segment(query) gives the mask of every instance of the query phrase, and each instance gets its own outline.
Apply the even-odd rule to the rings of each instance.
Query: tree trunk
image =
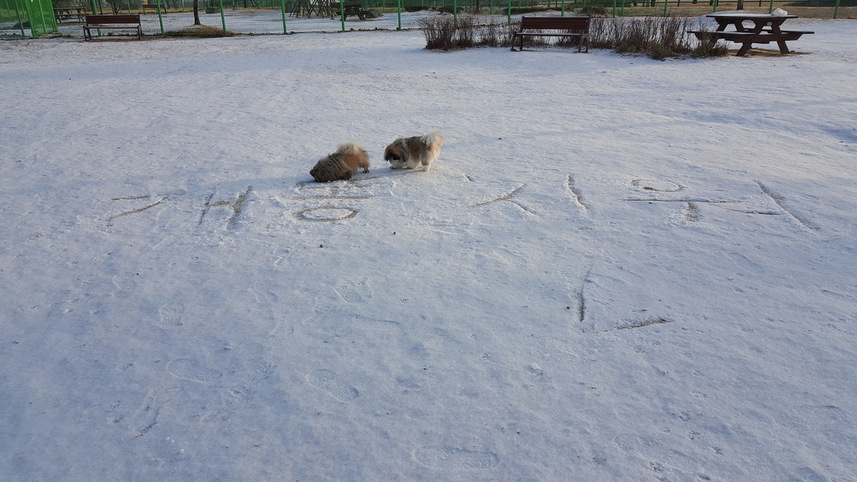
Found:
[[[199,0],[193,0],[194,25],[202,25],[200,20],[199,13]]]

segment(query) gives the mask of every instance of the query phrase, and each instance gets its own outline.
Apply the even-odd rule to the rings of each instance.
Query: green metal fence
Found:
[[[828,18],[851,17],[857,15],[857,0],[441,0],[341,0],[340,4],[358,2],[365,9],[376,10],[386,15],[398,15],[400,29],[402,13],[430,9],[457,14],[498,15],[511,21],[519,15],[550,10],[561,15],[582,14],[611,17],[634,16],[675,16],[694,17],[717,11],[741,9],[760,11],[771,11],[779,7],[802,17]],[[193,0],[0,0],[0,35],[29,36],[36,37],[59,31],[54,9],[72,7],[83,13],[133,13],[158,14],[158,33],[149,26],[146,34],[164,34],[163,16],[186,15],[193,10]],[[295,18],[301,7],[308,3],[333,2],[338,0],[197,0],[200,12],[217,13],[223,30],[227,31],[227,16],[233,21],[247,11],[273,10],[282,15],[282,33],[290,33],[286,18]],[[346,22],[337,18],[333,21],[337,26],[329,25],[336,30],[346,30]],[[241,33],[257,33],[250,27],[242,27]],[[62,26],[75,25],[73,21],[63,20]]]
[[[385,10],[395,10],[401,2],[401,8],[406,11],[430,8],[440,10],[451,10],[456,7],[463,12],[472,12],[501,11],[510,7],[514,9],[540,9],[549,8],[559,10],[564,7],[571,9],[584,8],[588,6],[612,9],[614,3],[619,9],[623,4],[627,9],[631,7],[662,7],[665,3],[670,8],[707,5],[716,6],[718,10],[735,9],[738,3],[744,4],[745,8],[765,8],[773,3],[777,6],[773,8],[802,7],[829,8],[857,6],[857,0],[778,0],[774,2],[767,0],[722,0],[615,0],[548,0],[401,0],[363,0],[359,2],[365,8],[373,8]],[[227,9],[280,9],[285,2],[287,12],[296,4],[296,0],[202,0],[198,0],[201,8],[222,6]],[[193,6],[193,0],[160,0],[161,5],[168,10],[190,10]],[[116,0],[121,10],[132,9],[141,9],[143,4],[155,5],[158,0]]]
[[[7,30],[18,33],[22,36],[29,36],[36,38],[45,34],[57,32],[57,25],[51,0],[0,0],[0,23]]]

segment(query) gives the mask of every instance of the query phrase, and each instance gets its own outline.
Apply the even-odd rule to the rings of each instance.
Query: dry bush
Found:
[[[590,47],[610,49],[622,53],[645,55],[655,59],[687,56],[702,57],[726,55],[726,47],[715,43],[698,42],[687,33],[693,26],[693,20],[682,17],[602,18],[593,17],[590,26]],[[479,23],[479,16],[459,16],[457,22],[451,14],[422,18],[419,22],[426,36],[426,49],[450,50],[470,48],[480,46],[511,47],[518,24],[494,21]],[[552,45],[563,47],[576,48],[579,43],[577,39],[562,39],[552,43],[546,38],[524,38],[524,45],[529,47]]]
[[[598,48],[608,48],[620,53],[641,54],[656,59],[687,56],[701,57],[725,55],[725,48],[717,45],[699,45],[693,37],[687,33],[694,25],[694,20],[683,17],[643,17],[639,18],[593,18],[590,32],[591,46]]]
[[[233,32],[229,31],[224,32],[223,28],[203,25],[195,25],[179,30],[165,32],[164,36],[173,37],[209,38],[225,37],[235,35]]]
[[[419,20],[419,24],[425,35],[427,49],[450,50],[470,48],[478,46],[511,46],[511,40],[516,26],[497,22],[491,22],[480,25],[477,21],[479,17],[467,15],[458,16],[457,24],[453,16],[448,15],[442,15],[431,17],[425,17]]]
[[[420,19],[418,23],[423,30],[424,35],[426,39],[426,49],[435,50],[451,50],[455,46],[454,42],[456,26],[450,17],[444,16],[436,16],[434,17],[425,17]]]

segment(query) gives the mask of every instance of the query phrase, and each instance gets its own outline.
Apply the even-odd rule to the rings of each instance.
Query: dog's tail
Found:
[[[427,147],[430,146],[435,145],[439,148],[443,143],[443,137],[442,133],[438,130],[433,130],[422,135],[420,139],[422,145]]]
[[[339,145],[337,149],[336,154],[349,154],[356,155],[366,153],[365,149],[356,142],[348,142]]]

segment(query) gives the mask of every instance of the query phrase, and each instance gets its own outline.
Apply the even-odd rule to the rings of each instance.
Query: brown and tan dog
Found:
[[[367,151],[358,144],[353,142],[338,145],[337,151],[319,160],[310,172],[313,178],[318,182],[328,182],[338,180],[349,180],[361,167],[364,172],[369,172],[369,164]]]
[[[431,131],[421,136],[417,136],[397,139],[385,148],[384,159],[391,163],[391,168],[396,169],[403,168],[412,169],[421,164],[427,171],[432,163],[440,155],[441,147],[443,143],[443,137],[441,131]]]

